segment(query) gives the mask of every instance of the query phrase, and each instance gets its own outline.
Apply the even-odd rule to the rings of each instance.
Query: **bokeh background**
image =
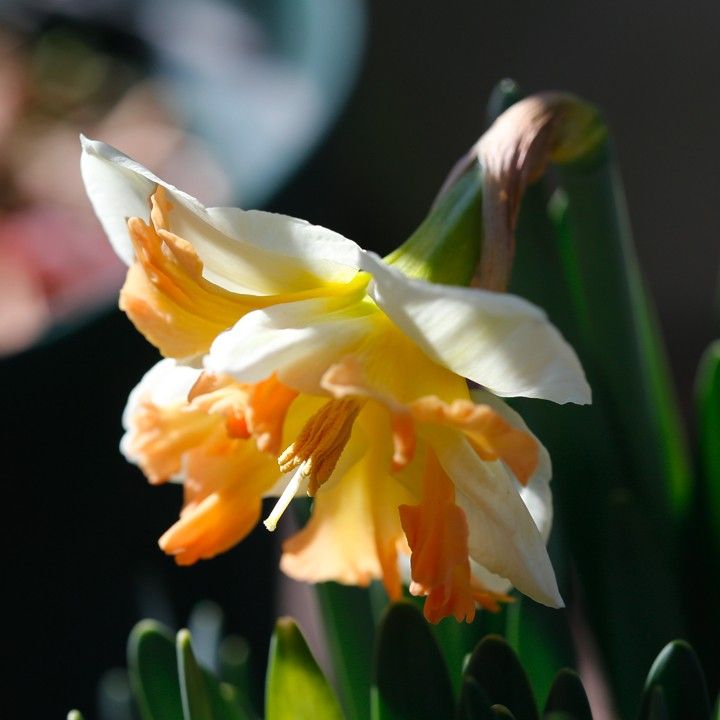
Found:
[[[600,105],[616,138],[640,261],[656,305],[682,407],[692,427],[692,384],[699,354],[717,333],[717,285],[720,256],[720,176],[716,138],[720,120],[720,5],[710,0],[609,2],[508,0],[500,4],[481,1],[241,0],[0,2],[0,419],[5,655],[10,661],[0,701],[3,717],[27,716],[27,697],[31,697],[32,717],[61,717],[72,706],[93,708],[96,682],[105,670],[124,663],[124,643],[132,623],[148,614],[182,624],[195,601],[209,597],[222,605],[231,630],[247,636],[261,668],[274,615],[276,548],[264,530],[221,558],[180,570],[156,548],[156,539],[175,517],[181,500],[178,488],[152,488],[119,456],[120,417],[128,391],[158,357],[113,305],[124,270],[109,252],[80,186],[78,131],[111,142],[208,204],[236,204],[287,213],[333,228],[369,248],[384,253],[402,241],[420,222],[450,166],[483,131],[488,94],[500,77],[513,76],[525,90],[568,89]]]

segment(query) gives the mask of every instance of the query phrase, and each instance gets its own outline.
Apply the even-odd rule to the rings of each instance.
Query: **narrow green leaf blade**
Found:
[[[455,696],[460,694],[463,680],[462,673],[465,660],[483,636],[493,629],[488,627],[489,621],[496,620],[496,614],[479,610],[473,623],[460,623],[451,617],[445,618],[435,625],[430,626],[431,631],[441,651],[448,671]],[[411,602],[421,609],[425,598],[412,598]]]
[[[439,647],[419,610],[409,602],[399,602],[390,607],[380,625],[375,664],[373,719],[378,720],[434,720],[438,718],[451,718],[454,713],[454,702],[451,684]]]
[[[325,624],[329,648],[339,686],[344,708],[350,720],[365,720],[370,714],[370,684],[372,660],[372,648],[375,631],[369,594],[365,589],[346,586],[331,582],[316,584],[316,590]],[[353,652],[346,652],[349,647],[353,648]]]
[[[686,720],[707,720],[710,716],[710,700],[703,672],[696,654],[688,643],[682,640],[675,640],[667,645],[658,656],[649,671],[645,686],[644,707],[651,703],[654,689],[659,687],[663,691],[668,717]]]
[[[555,407],[530,401],[513,403],[550,450],[554,465],[553,491],[556,502],[556,527],[572,556],[586,601],[587,617],[600,646],[622,717],[635,717],[639,709],[637,689],[643,681],[643,673],[663,641],[686,632],[677,576],[680,568],[678,536],[689,507],[691,480],[682,430],[655,324],[635,257],[622,187],[610,141],[585,162],[556,168],[562,192],[555,194],[549,229],[543,226],[539,194],[532,186],[524,198],[517,232],[518,252],[510,289],[542,306],[577,351],[593,391],[592,407]],[[629,634],[637,641],[627,644]]]
[[[539,705],[546,700],[556,675],[561,668],[575,663],[574,651],[567,620],[567,613],[540,605],[527,598],[518,595],[514,603],[510,604],[505,611],[507,620],[505,634],[506,639],[516,654],[528,677],[534,695]]]
[[[364,589],[346,586],[331,582],[325,582],[314,585],[324,621],[328,645],[342,705],[349,720],[366,720],[370,713],[370,677],[372,662],[372,652],[375,629],[369,591]],[[310,503],[296,500],[293,504],[294,513],[300,524],[304,525],[310,518]],[[354,652],[347,652],[347,647],[352,647]]]
[[[337,698],[310,651],[299,629],[291,618],[280,618],[277,623],[271,642],[266,683],[266,720],[341,720],[343,716]]]
[[[258,694],[257,689],[253,682],[253,676],[251,670],[251,655],[250,648],[246,640],[240,636],[230,635],[222,640],[218,650],[220,670],[220,678],[223,683],[231,685],[236,689],[238,701],[248,716],[252,716],[255,708],[262,702],[262,698]]]
[[[471,656],[465,671],[466,677],[473,678],[485,692],[491,703],[506,707],[518,720],[538,720],[538,713],[529,681],[516,655],[504,639],[498,636],[488,636],[481,641]]]
[[[250,674],[250,647],[244,638],[237,635],[229,635],[221,641],[218,650],[220,673],[220,679],[235,686],[243,691],[247,691],[251,685]]]
[[[589,702],[582,682],[578,674],[572,670],[565,668],[558,673],[551,688],[544,712],[546,716],[550,713],[566,713],[573,716],[577,720],[593,720]]]
[[[213,716],[216,720],[255,720],[257,716],[251,706],[235,687],[227,683],[219,682],[216,677],[203,669],[203,674],[207,688]]]
[[[710,536],[716,555],[720,555],[720,339],[711,344],[704,354],[700,364],[696,387],[702,485],[699,489],[702,501]]]
[[[143,720],[178,720],[183,717],[183,711],[174,641],[169,630],[157,622],[150,620],[143,620],[134,627],[129,637],[127,650],[130,681]]]
[[[646,692],[639,720],[670,720],[665,693],[661,685],[656,685]]]
[[[212,703],[203,671],[198,664],[193,652],[190,633],[186,628],[178,632],[176,642],[177,661],[184,720],[215,720],[212,707]]]
[[[489,700],[485,692],[473,678],[465,676],[462,681],[459,704],[458,705],[457,720],[491,720],[495,717]]]
[[[254,717],[250,705],[245,698],[240,695],[239,690],[228,683],[220,682],[210,671],[200,665],[193,650],[191,633],[185,629],[179,632],[176,639],[176,648],[180,687],[184,716],[184,720],[249,720]]]
[[[575,300],[582,340],[596,372],[596,387],[610,401],[614,424],[629,441],[625,449],[633,474],[630,481],[652,511],[661,511],[678,523],[687,515],[691,494],[691,475],[684,434],[652,305],[644,284],[635,252],[622,182],[611,141],[607,140],[587,161],[557,166],[559,180],[567,199],[564,220],[567,232],[560,249]]]

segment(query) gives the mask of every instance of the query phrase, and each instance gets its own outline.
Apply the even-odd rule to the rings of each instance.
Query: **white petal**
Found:
[[[82,151],[81,162],[81,171],[87,192],[96,213],[115,251],[126,264],[131,265],[134,253],[127,230],[127,218],[135,216],[148,220],[150,211],[149,198],[160,180],[147,170],[110,146],[81,136]]]
[[[387,315],[431,357],[455,372],[480,384],[499,396],[520,396],[548,399],[559,403],[572,402],[583,404],[590,402],[590,390],[577,357],[572,349],[539,308],[516,296],[468,288],[433,284],[405,277],[394,269],[370,258],[365,261],[365,268],[372,272],[374,281],[369,292]]]
[[[328,367],[350,352],[372,329],[372,314],[377,311],[347,298],[325,297],[303,301],[276,305],[249,313],[239,320],[234,327],[218,336],[205,359],[205,365],[210,371],[229,374],[241,382],[259,382],[275,372],[283,383],[300,391],[317,394],[321,393],[320,380]],[[354,312],[347,312],[350,305],[358,305]]]
[[[130,393],[122,417],[122,424],[125,431],[120,443],[120,450],[128,461],[136,463],[137,459],[130,449],[130,437],[132,433],[132,422],[141,403],[149,401],[158,406],[169,407],[185,401],[202,370],[185,364],[179,364],[176,360],[168,358],[157,363],[144,375],[140,381]]]
[[[179,190],[109,145],[82,137],[81,169],[87,191],[96,212],[115,250],[126,263],[132,262],[133,252],[127,230],[127,218],[134,216],[149,220],[150,197],[159,183],[168,191],[173,207],[169,217],[171,230],[192,244],[204,264],[204,275],[208,280],[235,292],[262,294],[297,291],[315,287],[321,282],[347,282],[354,275],[364,253],[355,243],[329,230],[292,217],[257,211],[245,211],[235,208],[206,208],[194,198]]]
[[[348,282],[362,264],[365,253],[356,243],[335,232],[321,226],[312,224],[304,220],[285,215],[254,210],[247,211],[236,208],[217,207],[207,209],[207,214],[214,227],[234,241],[229,247],[229,252],[237,254],[237,242],[243,242],[251,246],[253,254],[258,250],[284,258],[292,258],[300,266],[326,281]],[[272,275],[273,268],[268,265],[268,269]]]
[[[466,514],[469,527],[469,547],[471,559],[492,573],[508,580],[523,593],[541,603],[554,607],[562,607],[563,603],[543,539],[519,494],[514,480],[500,462],[483,462],[459,433],[435,429],[432,443],[442,466],[455,483],[456,501]]]
[[[552,493],[550,487],[550,480],[552,476],[552,465],[548,451],[528,427],[521,416],[500,399],[485,390],[474,390],[470,393],[474,402],[489,405],[514,427],[523,430],[533,436],[539,447],[539,460],[537,469],[524,487],[516,481],[516,486],[546,544],[550,534],[553,518]]]
[[[471,575],[479,584],[483,588],[491,592],[499,594],[507,594],[512,587],[512,582],[489,571],[483,566],[471,559],[470,562]]]

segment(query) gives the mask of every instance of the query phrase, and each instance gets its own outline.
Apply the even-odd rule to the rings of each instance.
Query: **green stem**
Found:
[[[463,174],[440,196],[428,215],[418,228],[404,243],[385,258],[386,263],[396,266],[408,276],[442,284],[469,285],[480,254],[482,233],[482,175],[476,159]]]
[[[371,670],[373,663],[373,644],[375,632],[367,590],[344,586],[329,582],[318,584],[316,589],[319,600],[341,700],[349,720],[366,720],[370,715],[370,696]]]
[[[636,715],[636,690],[643,679],[643,670],[666,639],[685,632],[677,579],[679,572],[678,541],[691,496],[691,477],[683,432],[652,308],[639,271],[620,177],[611,144],[606,139],[592,155],[572,164],[556,166],[560,189],[551,207],[557,235],[557,255],[564,271],[565,287],[558,292],[569,308],[568,334],[578,351],[593,389],[593,407],[566,412],[559,425],[577,447],[558,450],[556,457],[558,509],[576,565],[590,622],[605,659],[622,717]]]
[[[634,470],[632,485],[649,505],[648,510],[659,520],[671,519],[678,527],[686,516],[691,496],[691,476],[684,435],[653,309],[643,283],[634,249],[622,183],[610,142],[606,141],[593,156],[584,161],[558,167],[558,177],[566,198],[561,225],[561,250],[572,285],[578,322],[586,345],[594,358],[605,359],[595,367],[603,382],[602,391],[611,399],[614,424],[621,429],[620,436],[634,439],[627,449]]]
[[[375,632],[375,624],[368,590],[340,585],[333,582],[315,584],[336,683],[342,705],[348,720],[367,720],[370,716],[370,692]],[[302,526],[310,518],[310,503],[295,500],[292,506],[296,517]]]

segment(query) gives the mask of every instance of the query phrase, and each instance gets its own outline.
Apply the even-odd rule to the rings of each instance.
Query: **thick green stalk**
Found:
[[[559,407],[533,401],[514,402],[553,456],[556,526],[577,571],[582,598],[571,598],[569,584],[560,577],[563,592],[572,605],[584,607],[601,650],[622,716],[636,715],[636,689],[642,682],[642,671],[667,639],[684,631],[678,585],[678,532],[687,514],[691,483],[683,435],[656,326],[635,258],[622,188],[611,145],[598,114],[587,113],[594,120],[584,125],[592,142],[574,132],[573,155],[551,153],[563,137],[557,132],[546,149],[555,160],[559,191],[555,196],[549,223],[544,194],[540,185],[531,185],[525,190],[516,229],[517,248],[510,289],[542,306],[578,352],[593,391],[592,407]],[[524,127],[522,114],[514,112],[502,118],[506,131],[514,129],[521,147],[524,133],[535,130],[530,123]],[[506,167],[510,180],[521,169]],[[486,155],[492,160],[493,145],[488,143]],[[562,573],[563,565],[555,559],[555,567]]]
[[[720,558],[720,339],[711,344],[703,356],[698,373],[696,392],[700,464],[702,482],[698,489],[702,505],[702,511],[706,518],[704,523],[708,528],[708,540],[712,544],[716,558]]]
[[[720,606],[720,340],[716,340],[707,349],[700,363],[696,383],[696,395],[698,454],[698,483],[696,489],[692,523],[688,523],[688,530],[685,547],[686,584],[694,590],[687,595],[688,614],[693,632],[690,637],[706,669],[711,691],[714,695],[720,691],[720,655],[718,651],[718,638],[720,631],[716,609]]]
[[[370,689],[374,634],[375,630],[370,609],[369,597],[367,590],[339,585],[335,583],[321,583],[316,586],[334,668],[341,698],[348,720],[364,720],[370,716]]]
[[[384,259],[412,277],[443,284],[469,285],[480,254],[482,231],[482,174],[475,159],[452,186],[438,198],[435,205],[426,218],[412,235],[398,248]]]
[[[593,408],[564,414],[565,439],[576,446],[556,454],[558,504],[583,590],[589,619],[604,657],[622,716],[636,715],[636,688],[642,680],[642,672],[664,641],[684,631],[677,578],[679,573],[678,534],[688,510],[691,480],[684,438],[654,317],[638,268],[622,188],[611,142],[605,141],[589,158],[556,168],[561,189],[552,206],[558,237],[557,252],[564,273],[567,306],[573,318],[568,332],[580,355],[594,392]]]
[[[594,358],[603,360],[595,368],[602,391],[610,401],[613,422],[623,437],[632,438],[626,449],[634,470],[632,486],[650,505],[648,509],[657,520],[664,522],[669,518],[677,526],[686,516],[691,495],[691,476],[684,435],[653,310],[638,267],[620,175],[611,143],[607,140],[591,157],[569,165],[558,166],[558,176],[566,198],[557,208],[561,234],[561,254],[575,303],[578,324],[585,344]]]
[[[343,586],[332,582],[315,584],[336,683],[345,714],[348,720],[367,720],[370,715],[370,691],[375,629],[369,593],[366,589]],[[295,500],[293,507],[296,516],[303,526],[308,520],[310,515],[310,503]]]

